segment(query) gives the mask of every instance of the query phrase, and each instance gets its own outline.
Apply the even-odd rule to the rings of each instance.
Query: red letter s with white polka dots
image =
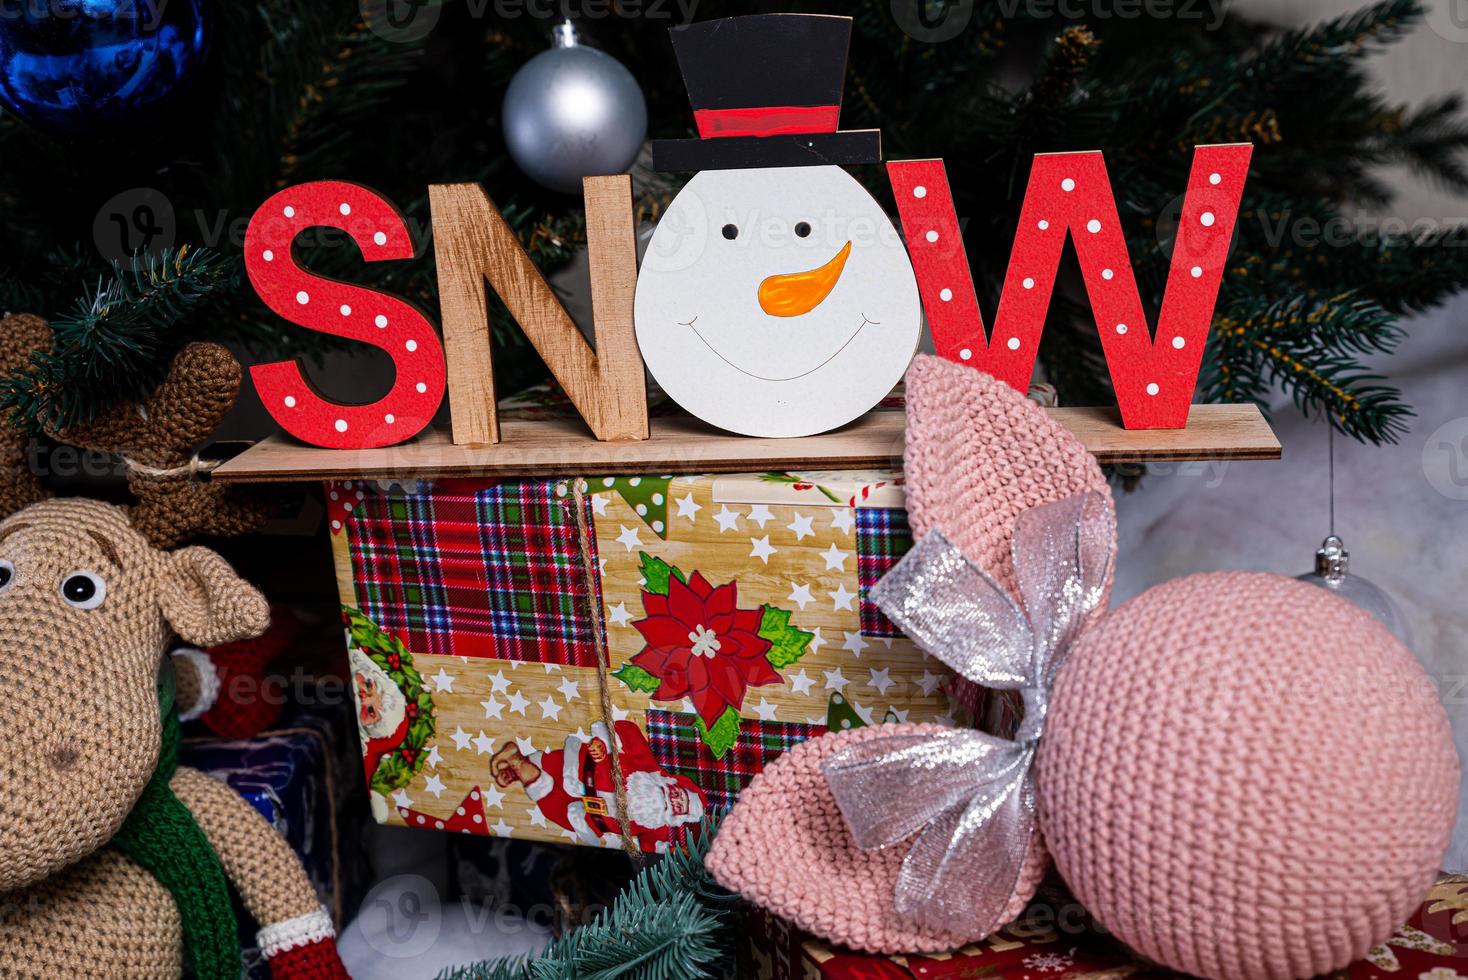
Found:
[[[442,401],[446,384],[445,360],[438,334],[427,318],[407,301],[357,285],[343,283],[311,273],[300,266],[291,251],[296,236],[311,226],[328,226],[351,234],[367,262],[411,258],[414,250],[404,220],[387,200],[363,186],[341,181],[317,181],[286,189],[269,198],[253,215],[245,236],[246,271],[257,294],[277,314],[306,328],[373,345],[390,354],[397,373],[390,393],[368,405],[342,405],[313,391],[296,360],[252,366],[250,375],[269,414],[290,434],[310,444],[335,449],[373,448],[397,444],[416,435],[429,423]]]

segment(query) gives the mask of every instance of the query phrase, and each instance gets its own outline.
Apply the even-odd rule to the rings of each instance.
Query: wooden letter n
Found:
[[[599,441],[647,439],[648,427],[644,369],[634,335],[633,308],[637,269],[629,175],[586,177],[583,182],[594,324],[595,348],[589,345],[493,202],[477,183],[431,185],[430,196],[454,444],[498,443],[500,437],[492,366],[492,343],[484,282],[492,286]]]

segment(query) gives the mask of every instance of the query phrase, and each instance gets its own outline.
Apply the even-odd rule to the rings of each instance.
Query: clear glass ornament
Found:
[[[1359,576],[1348,574],[1349,554],[1340,538],[1333,534],[1326,537],[1317,552],[1314,571],[1297,576],[1300,581],[1305,581],[1338,594],[1365,610],[1379,620],[1407,647],[1411,648],[1410,630],[1403,614],[1390,595],[1373,583]]]

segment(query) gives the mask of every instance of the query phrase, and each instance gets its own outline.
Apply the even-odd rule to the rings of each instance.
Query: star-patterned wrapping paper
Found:
[[[858,562],[857,509],[848,502],[865,486],[896,481],[891,474],[870,474],[867,483],[840,482],[823,473],[826,483],[789,491],[799,502],[766,503],[779,497],[782,484],[754,477],[686,477],[669,480],[665,494],[670,503],[666,539],[650,533],[627,500],[615,493],[593,494],[609,654],[614,675],[647,645],[636,623],[645,619],[643,555],[659,559],[691,576],[696,572],[717,588],[734,582],[738,608],[766,607],[789,611],[791,624],[811,634],[804,655],[781,673],[781,682],[748,688],[740,715],[745,718],[826,726],[830,696],[840,693],[865,724],[879,723],[890,713],[897,721],[953,720],[938,685],[947,674],[902,636],[874,636],[863,633]],[[649,706],[670,707],[670,703],[624,687],[617,699],[641,716]],[[695,707],[685,699],[680,710],[691,715]],[[832,502],[821,490],[832,490],[839,498]]]
[[[864,598],[865,591],[910,545],[899,473],[843,471],[474,482],[449,480],[406,488],[348,481],[326,486],[339,588],[344,606],[356,614],[347,633],[366,769],[378,820],[430,829],[622,847],[617,796],[605,747],[614,736],[625,780],[628,815],[640,848],[660,851],[693,829],[704,814],[727,810],[744,785],[783,750],[825,730],[897,721],[956,722],[958,711],[944,692],[947,669],[918,650]],[[609,670],[598,677],[598,642],[603,643]],[[602,684],[612,713],[603,717]]]

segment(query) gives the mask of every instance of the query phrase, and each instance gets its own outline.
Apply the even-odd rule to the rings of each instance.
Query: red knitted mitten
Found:
[[[271,980],[349,980],[349,975],[346,971],[339,956],[334,940],[327,939],[281,952],[269,960]]]
[[[269,965],[271,980],[350,980],[335,945],[335,935],[331,920],[324,908],[315,912],[263,928],[257,935],[257,942]]]

